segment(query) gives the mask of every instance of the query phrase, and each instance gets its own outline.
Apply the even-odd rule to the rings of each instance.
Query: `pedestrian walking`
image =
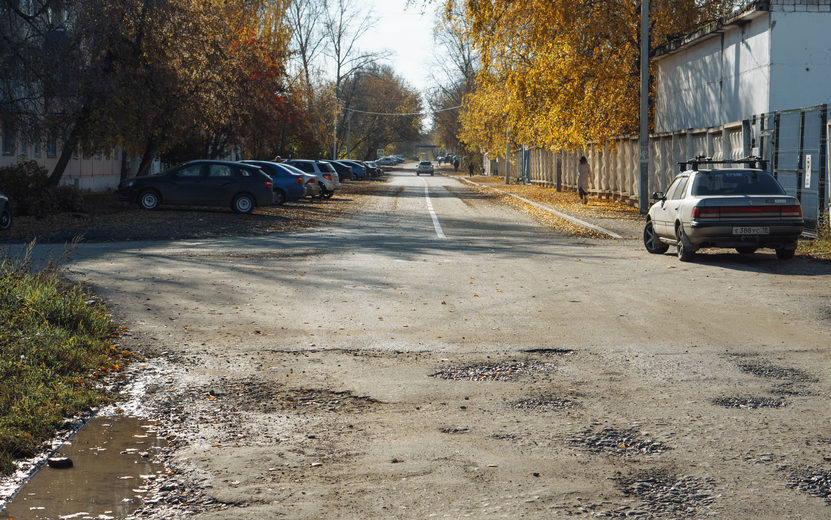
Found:
[[[474,167],[473,161],[469,161],[468,163],[468,167],[469,177],[473,177]]]
[[[589,182],[591,174],[591,169],[585,156],[581,156],[578,167],[578,193],[583,204],[588,204],[588,196]]]
[[[458,170],[459,165],[459,161],[457,157],[453,160],[454,172],[457,172]]]

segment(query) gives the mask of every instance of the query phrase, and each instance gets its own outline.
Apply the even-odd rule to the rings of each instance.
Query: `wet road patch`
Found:
[[[453,366],[441,369],[434,373],[430,374],[430,377],[456,381],[513,381],[521,377],[553,372],[558,367],[555,363],[533,361],[508,361],[500,363],[487,363]]]
[[[594,452],[621,456],[658,454],[673,449],[663,443],[652,439],[648,433],[639,431],[635,428],[621,429],[607,427],[598,431],[586,430],[577,437],[570,439],[571,443],[588,449]]]
[[[155,481],[164,473],[164,466],[156,460],[166,443],[157,438],[153,425],[134,417],[99,417],[94,418],[58,450],[54,457],[64,457],[72,461],[71,467],[56,469],[47,466],[40,469],[9,503],[0,515],[0,519],[113,518],[124,518],[140,508],[146,497],[150,495]]]
[[[769,397],[719,397],[712,400],[713,404],[728,408],[752,409],[763,408],[781,408],[787,405],[786,400]]]

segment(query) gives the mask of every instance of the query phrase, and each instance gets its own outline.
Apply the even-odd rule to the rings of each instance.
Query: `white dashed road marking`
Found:
[[[445,239],[447,238],[445,234],[442,229],[437,216],[433,207],[429,194],[429,187],[426,180],[422,178],[422,180],[425,184],[425,196],[427,208],[429,212],[437,235],[439,239]]]

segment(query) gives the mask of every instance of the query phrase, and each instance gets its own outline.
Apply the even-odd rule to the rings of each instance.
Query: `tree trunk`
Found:
[[[137,177],[145,176],[149,173],[149,169],[158,149],[158,139],[152,137],[147,140],[144,152],[136,174]]]
[[[76,124],[72,129],[68,137],[63,144],[60,156],[56,164],[49,177],[48,182],[48,186],[57,186],[61,180],[72,154],[76,149],[78,142],[78,125]]]

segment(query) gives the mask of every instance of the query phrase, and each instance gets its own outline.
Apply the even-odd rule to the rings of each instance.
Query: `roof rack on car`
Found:
[[[688,170],[697,170],[702,165],[721,165],[744,164],[751,168],[757,168],[763,170],[768,170],[768,160],[764,159],[760,157],[752,156],[740,159],[720,160],[714,160],[709,157],[699,156],[693,159],[679,163],[681,172]]]

